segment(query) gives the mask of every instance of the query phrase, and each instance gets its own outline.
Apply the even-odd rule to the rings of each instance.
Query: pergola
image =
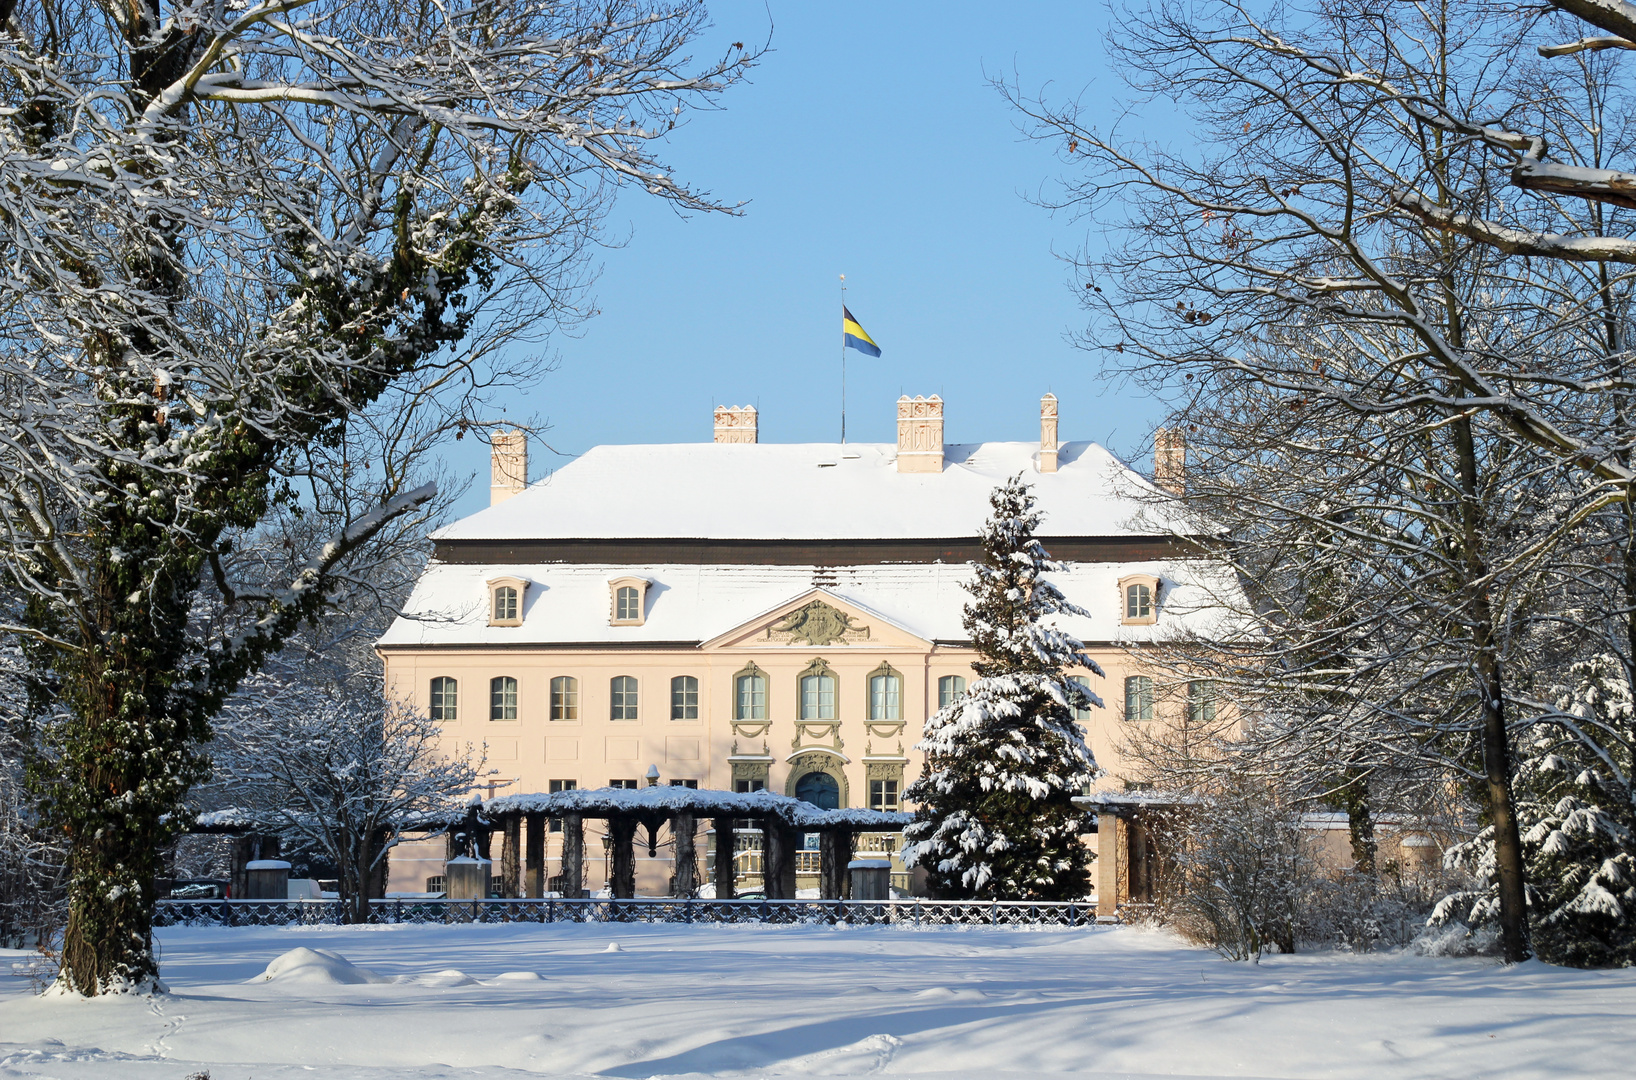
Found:
[[[744,792],[666,786],[637,789],[588,789],[539,794],[512,794],[470,804],[461,824],[449,821],[450,855],[474,853],[487,859],[492,833],[503,835],[500,877],[510,891],[524,868],[524,895],[541,897],[545,886],[544,827],[548,818],[560,819],[562,834],[562,893],[578,897],[584,886],[584,823],[587,818],[606,820],[611,851],[611,894],[616,899],[635,896],[635,846],[638,827],[647,826],[651,855],[660,826],[669,824],[675,847],[672,896],[691,897],[702,884],[695,879],[695,836],[700,820],[711,820],[718,838],[710,875],[718,898],[732,898],[735,876],[733,834],[736,821],[756,821],[762,830],[765,891],[768,899],[795,899],[797,835],[815,832],[820,835],[820,895],[826,899],[847,899],[850,887],[846,872],[858,832],[900,832],[913,814],[862,809],[823,809],[801,800],[764,791]],[[523,823],[527,823],[527,852],[519,850]]]

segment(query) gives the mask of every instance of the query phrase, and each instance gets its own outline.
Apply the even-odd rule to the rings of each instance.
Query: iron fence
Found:
[[[599,899],[390,899],[370,901],[370,922],[396,924],[618,923],[683,924],[879,925],[906,928],[939,927],[1088,927],[1099,922],[1094,904],[1079,902],[937,901],[913,899],[886,901],[802,900],[731,900],[640,898],[621,900]],[[342,905],[336,900],[162,900],[156,905],[155,926],[265,926],[338,924],[342,922]]]

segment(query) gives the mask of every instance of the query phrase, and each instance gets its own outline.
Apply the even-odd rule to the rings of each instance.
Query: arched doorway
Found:
[[[823,809],[838,809],[840,805],[840,788],[835,778],[826,772],[813,771],[805,774],[797,780],[794,793],[796,798]]]

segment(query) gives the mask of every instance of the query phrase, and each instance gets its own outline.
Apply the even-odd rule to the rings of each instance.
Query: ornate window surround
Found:
[[[1132,574],[1121,577],[1118,582],[1118,597],[1120,620],[1121,625],[1153,625],[1157,622],[1161,596],[1161,579],[1153,574]],[[1128,601],[1128,589],[1136,584],[1148,586],[1150,599],[1148,615],[1133,617],[1129,616]]]
[[[798,721],[807,719],[803,713],[803,681],[809,676],[827,676],[834,681],[834,701],[836,713],[832,718],[809,718],[812,723],[827,723],[838,722],[840,713],[841,690],[839,677],[822,657],[815,657],[807,666],[800,671],[795,680],[795,715]]]
[[[514,627],[522,625],[528,587],[531,583],[526,579],[513,576],[504,576],[492,579],[486,582],[488,593],[488,625],[498,627]],[[498,593],[503,588],[515,589],[517,598],[516,614],[514,618],[501,619],[496,617]]]
[[[735,722],[748,723],[762,723],[770,719],[771,695],[770,679],[767,672],[751,661],[743,668],[733,674],[731,683],[732,703],[732,717]],[[740,715],[739,682],[744,677],[758,677],[762,679],[764,699],[763,707],[767,714],[759,718]]]
[[[889,661],[883,661],[863,679],[865,701],[863,714],[869,721],[877,723],[889,723],[902,720],[907,712],[905,700],[906,682],[901,672],[891,666]],[[894,717],[888,716],[877,717],[873,715],[873,679],[881,676],[895,678],[897,682],[898,715]]]
[[[644,626],[647,603],[647,594],[651,580],[630,575],[609,580],[609,621],[611,626]],[[618,592],[623,587],[631,587],[637,589],[637,618],[618,618]]]

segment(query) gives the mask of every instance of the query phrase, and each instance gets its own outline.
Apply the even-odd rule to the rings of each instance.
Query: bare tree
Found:
[[[1127,17],[1114,37],[1114,56],[1139,96],[1175,99],[1204,136],[1194,148],[1175,152],[1122,136],[1075,108],[1017,101],[1045,137],[1085,171],[1060,203],[1121,227],[1126,242],[1107,257],[1082,264],[1086,294],[1101,319],[1084,343],[1157,392],[1171,396],[1184,417],[1227,387],[1254,382],[1279,409],[1319,411],[1338,431],[1351,432],[1346,413],[1397,433],[1389,439],[1313,448],[1431,484],[1444,501],[1438,526],[1413,537],[1422,552],[1438,552],[1439,603],[1449,607],[1471,689],[1472,733],[1480,738],[1485,806],[1493,818],[1506,956],[1527,956],[1524,875],[1513,802],[1506,683],[1506,567],[1493,564],[1488,496],[1511,466],[1483,447],[1522,446],[1540,459],[1523,471],[1554,474],[1555,522],[1526,555],[1533,559],[1611,502],[1628,501],[1632,477],[1623,428],[1608,422],[1624,395],[1622,377],[1609,377],[1606,322],[1630,284],[1614,274],[1590,282],[1508,259],[1503,251],[1426,224],[1404,208],[1412,202],[1543,227],[1555,209],[1508,205],[1494,142],[1455,132],[1442,117],[1551,117],[1567,129],[1571,93],[1592,93],[1591,114],[1609,100],[1606,80],[1572,80],[1518,64],[1530,26],[1493,4],[1329,5],[1307,15],[1281,11],[1275,26],[1247,7],[1231,2],[1197,6],[1164,3]],[[1370,543],[1330,524],[1317,535]],[[1411,437],[1424,430],[1431,457]]]
[[[260,826],[310,850],[324,853],[339,869],[339,892],[348,922],[368,922],[373,887],[402,831],[430,819],[452,817],[476,785],[482,766],[480,747],[450,752],[437,723],[411,706],[388,698],[377,665],[369,663],[367,650],[352,650],[358,663],[319,659],[253,678],[221,718],[223,750],[217,755],[215,780]]]
[[[700,3],[620,0],[397,4],[375,0],[269,0],[240,5],[85,0],[0,0],[0,231],[8,258],[0,321],[0,569],[24,615],[3,627],[21,641],[46,703],[43,807],[69,840],[71,903],[60,979],[82,995],[152,986],[151,899],[164,822],[204,770],[199,748],[225,698],[326,603],[338,565],[391,524],[435,497],[431,487],[405,488],[395,463],[375,461],[353,473],[368,508],[339,515],[336,531],[282,563],[234,556],[268,514],[301,501],[290,477],[326,475],[356,418],[392,396],[437,428],[469,420],[454,400],[489,381],[498,344],[573,316],[584,251],[613,192],[625,186],[694,210],[722,207],[673,180],[653,154],[687,102],[708,100],[751,62],[741,45],[717,61],[693,64],[684,52],[706,19]]]

